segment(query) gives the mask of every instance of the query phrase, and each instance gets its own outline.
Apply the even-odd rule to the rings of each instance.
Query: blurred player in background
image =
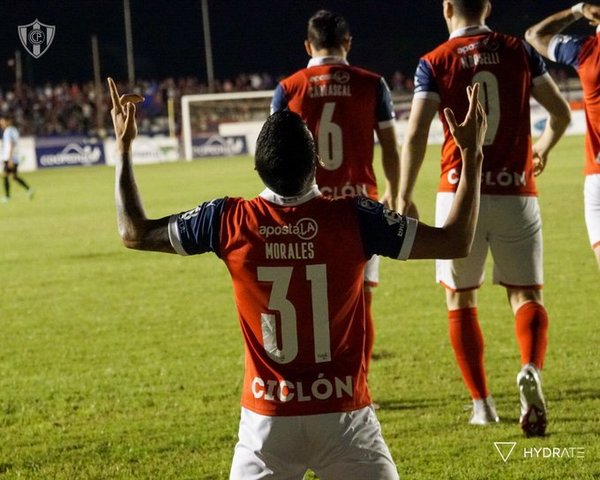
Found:
[[[314,137],[321,161],[317,168],[316,176],[317,184],[325,196],[335,198],[363,195],[378,201],[377,183],[373,167],[374,131],[381,146],[383,170],[387,182],[381,201],[388,208],[395,210],[399,185],[399,156],[394,125],[395,116],[389,88],[381,76],[369,71],[349,65],[347,58],[352,42],[349,26],[344,18],[337,14],[321,9],[308,20],[307,39],[304,43],[306,51],[311,58],[307,67],[280,82],[275,89],[271,107],[272,112],[288,109],[299,114],[307,124]],[[379,259],[375,255],[368,264],[365,273],[365,293],[368,315],[367,358],[370,362],[374,340],[374,327],[371,311],[372,289],[379,281]]]
[[[316,148],[311,134],[299,115],[285,110],[271,115],[262,129],[257,142],[255,169],[267,187],[256,199],[220,198],[204,203],[189,211],[158,219],[147,219],[135,182],[130,149],[137,132],[134,103],[143,99],[135,94],[119,96],[115,84],[109,79],[113,108],[111,112],[121,159],[117,159],[115,191],[119,232],[126,247],[185,255],[213,252],[229,267],[246,354],[239,436],[229,478],[236,480],[267,478],[302,479],[309,467],[323,480],[398,479],[398,474],[371,403],[365,368],[365,311],[362,276],[366,262],[374,253],[396,258],[448,258],[468,254],[477,220],[482,160],[482,145],[486,127],[486,116],[477,100],[478,85],[468,89],[470,107],[462,124],[458,126],[451,110],[446,111],[449,127],[464,158],[463,171],[447,222],[440,228],[431,227],[387,209],[376,201],[361,196],[334,200],[323,197],[315,184]]]
[[[3,164],[2,175],[5,195],[0,197],[0,201],[4,203],[9,201],[10,197],[10,185],[9,176],[26,190],[29,199],[33,198],[34,191],[18,174],[18,170],[19,160],[18,151],[19,133],[16,127],[12,124],[12,120],[9,116],[3,115],[0,118],[0,127],[3,131],[3,137],[2,154]]]
[[[584,191],[585,217],[590,242],[600,268],[600,6],[584,3],[579,3],[570,8],[552,15],[530,28],[526,33],[526,39],[541,54],[553,61],[572,66],[577,70],[583,89],[587,128],[585,142],[586,161],[584,172],[586,176]],[[560,34],[565,28],[582,18],[586,19],[596,30],[595,35],[581,36]]]
[[[466,86],[476,82],[481,82],[480,99],[488,115],[488,128],[485,141],[480,218],[472,251],[466,259],[436,262],[438,280],[446,289],[450,340],[465,383],[473,400],[472,424],[486,424],[498,421],[495,405],[487,386],[483,360],[484,342],[477,314],[477,291],[484,279],[484,267],[489,247],[494,259],[494,283],[505,286],[515,318],[515,331],[521,355],[522,368],[517,377],[521,403],[521,425],[526,435],[543,435],[546,427],[546,406],[542,391],[540,373],[546,352],[548,320],[541,293],[543,278],[541,221],[534,178],[546,165],[548,154],[565,130],[570,120],[569,108],[548,73],[540,56],[522,40],[492,31],[484,24],[492,6],[488,0],[444,0],[443,12],[450,34],[449,40],[420,59],[415,78],[415,92],[405,141],[402,152],[399,209],[403,214],[411,207],[413,189],[426,151],[429,128],[436,113],[448,107],[462,114],[465,108],[457,99]],[[436,205],[436,224],[443,224],[454,199],[457,182],[461,176],[460,153],[442,115],[445,137],[442,148],[441,173]],[[530,120],[530,94],[548,110],[550,116],[542,135],[532,147]]]

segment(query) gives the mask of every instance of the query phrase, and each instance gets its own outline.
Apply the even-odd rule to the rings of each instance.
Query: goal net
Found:
[[[211,94],[182,95],[182,131],[185,160],[206,157],[242,155],[254,155],[256,140],[262,126],[269,114],[273,91],[269,90],[259,91]]]

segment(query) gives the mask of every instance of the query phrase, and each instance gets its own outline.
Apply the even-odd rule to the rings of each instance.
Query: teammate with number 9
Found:
[[[473,400],[472,424],[486,424],[499,421],[486,381],[483,360],[483,338],[478,322],[477,291],[484,279],[484,270],[488,248],[494,257],[493,281],[505,287],[515,319],[515,329],[521,355],[521,369],[517,378],[521,403],[521,427],[527,435],[543,435],[546,427],[546,406],[541,387],[540,371],[545,357],[548,320],[541,293],[543,283],[541,222],[534,178],[545,166],[549,152],[564,132],[570,120],[569,108],[548,73],[541,57],[523,40],[490,30],[484,23],[492,6],[488,0],[444,0],[443,13],[450,35],[450,39],[421,58],[415,74],[415,91],[401,161],[400,211],[408,212],[412,205],[412,192],[425,153],[430,123],[437,112],[449,107],[458,112],[465,112],[458,95],[468,84],[481,83],[480,100],[488,115],[488,131],[485,139],[480,216],[473,250],[465,260],[437,260],[437,279],[446,289],[450,340],[465,382]],[[441,172],[436,207],[436,223],[443,223],[454,199],[456,186],[461,174],[460,151],[451,135],[445,118],[441,116],[445,137],[441,154]],[[549,119],[540,138],[532,145],[530,118],[530,95],[549,111]]]
[[[374,136],[375,131],[381,146],[383,168],[387,186],[380,201],[387,207],[395,210],[399,185],[399,158],[394,125],[395,116],[390,92],[383,78],[378,74],[350,65],[346,59],[352,43],[349,27],[345,19],[336,13],[320,10],[309,19],[305,44],[306,51],[311,58],[307,66],[279,83],[274,93],[271,107],[272,113],[286,108],[300,115],[307,124],[315,139],[320,160],[316,174],[317,185],[325,196],[335,198],[363,195],[378,201],[377,183],[373,166]],[[371,308],[372,287],[378,284],[378,257],[374,256],[368,264],[365,273],[365,293],[367,304],[369,330],[366,345],[367,358],[371,357],[374,340],[374,332]]]

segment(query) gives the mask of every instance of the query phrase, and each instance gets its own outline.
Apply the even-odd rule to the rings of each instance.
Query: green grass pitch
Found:
[[[190,258],[125,250],[117,236],[113,199],[113,169],[106,167],[43,170],[23,175],[38,191],[30,203],[16,185],[11,202],[0,206],[0,479],[226,479],[236,438],[244,353],[226,268],[212,255]],[[514,380],[520,365],[512,318],[503,290],[487,281],[480,293],[480,316],[485,337],[488,380],[502,423],[488,427],[468,426],[468,399],[449,345],[442,288],[434,284],[433,261],[397,262],[383,260],[374,306],[377,336],[371,386],[382,428],[403,479],[600,479],[599,273],[586,237],[582,203],[583,138],[575,137],[562,139],[538,183],[545,235],[545,299],[551,322],[544,382],[549,408],[549,437],[525,440],[518,427],[518,395]],[[191,208],[201,201],[226,194],[253,196],[262,188],[247,157],[137,167],[138,180],[148,215],[156,217]],[[432,222],[439,148],[431,147],[416,192],[422,220]],[[504,463],[493,442],[517,442],[511,457]]]

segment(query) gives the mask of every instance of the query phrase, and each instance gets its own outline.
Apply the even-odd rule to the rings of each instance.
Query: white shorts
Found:
[[[482,195],[478,223],[471,252],[466,258],[451,260],[436,260],[436,277],[438,282],[455,291],[477,289],[484,281],[486,257],[489,247],[494,261],[493,282],[507,287],[528,288],[541,288],[543,284],[542,237],[540,212],[537,197],[519,196]],[[448,216],[455,194],[448,192],[438,192],[436,204],[436,226],[442,226]]]
[[[587,175],[585,179],[584,188],[585,219],[589,238],[592,248],[600,247],[600,174],[595,174],[593,175]]]
[[[364,275],[364,283],[372,287],[377,286],[379,282],[379,266],[380,260],[378,255],[373,255],[368,261],[365,268]]]
[[[380,426],[373,408],[369,406],[356,411],[318,415],[275,417],[260,415],[242,407],[239,431],[239,440],[236,446],[229,480],[256,480],[261,479],[302,480],[306,471],[311,468],[321,480],[363,480],[367,479],[398,480],[399,476],[389,450],[382,437]]]

